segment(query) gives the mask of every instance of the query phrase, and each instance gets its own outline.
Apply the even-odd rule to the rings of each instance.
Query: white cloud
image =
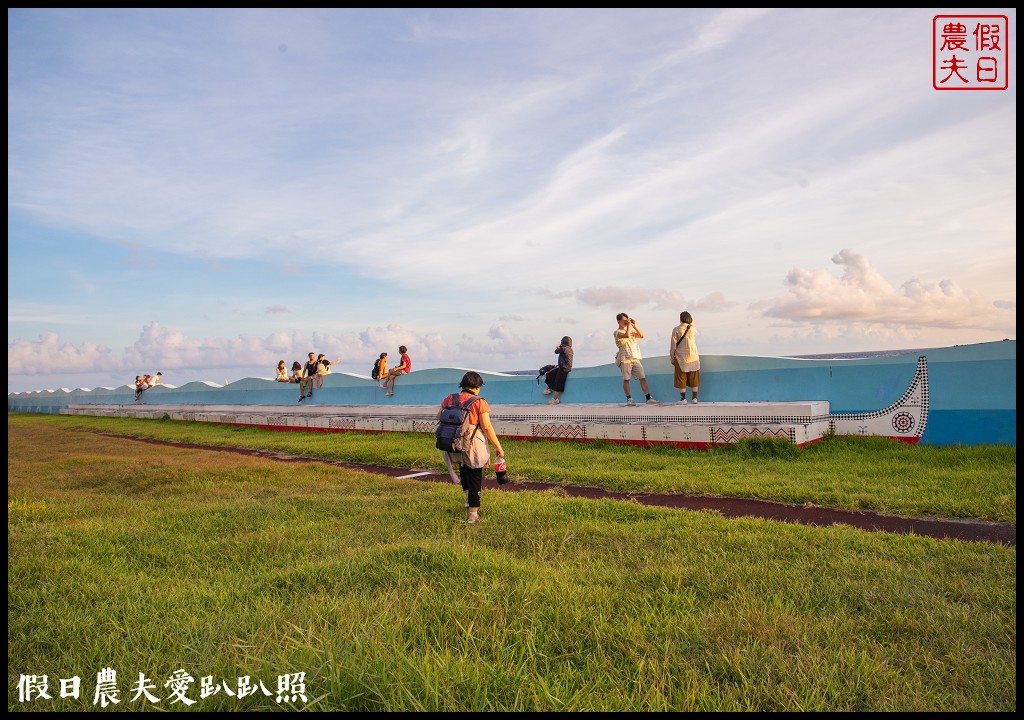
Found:
[[[426,363],[442,362],[451,357],[451,346],[437,333],[415,333],[395,325],[370,328],[350,337],[319,333],[311,334],[277,332],[264,337],[241,335],[230,337],[194,337],[154,321],[143,327],[136,342],[118,355],[108,348],[85,342],[78,345],[61,341],[55,332],[43,332],[38,341],[17,340],[9,343],[8,361],[9,375],[117,374],[164,370],[188,370],[193,374],[216,370],[219,376],[223,371],[244,368],[267,367],[269,372],[283,358],[289,366],[294,359],[304,360],[309,352],[324,353],[332,358],[341,358],[345,370],[362,374],[362,366],[367,365],[382,352],[396,353],[399,345],[407,345],[411,355]]]
[[[110,348],[87,342],[77,345],[60,341],[56,333],[50,332],[42,332],[38,341],[18,340],[9,343],[8,356],[8,375],[56,375],[62,373],[79,373],[99,370],[105,371],[118,364]]]
[[[993,301],[962,289],[953,280],[925,281],[915,278],[904,281],[899,287],[894,286],[879,273],[865,256],[845,248],[831,259],[844,270],[839,277],[824,269],[793,268],[786,277],[787,296],[753,304],[766,316],[795,321],[813,321],[819,324],[833,322],[945,328],[984,328],[997,329],[1006,325],[1006,313],[1000,310]]]

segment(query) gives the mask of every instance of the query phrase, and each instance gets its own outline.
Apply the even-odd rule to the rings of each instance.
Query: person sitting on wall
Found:
[[[282,358],[279,362],[276,368],[276,382],[290,383],[291,381],[285,361]]]
[[[327,360],[325,354],[321,353],[317,358],[317,363],[318,365],[316,378],[315,378],[317,390],[322,389],[322,377],[331,372],[330,368],[332,364],[340,363],[340,359],[333,361]]]
[[[382,381],[386,376],[388,371],[387,364],[388,352],[381,352],[377,361],[375,361],[371,374],[371,378],[378,381]]]
[[[312,397],[313,386],[319,372],[319,364],[316,359],[316,355],[313,351],[308,354],[308,360],[303,369],[303,375],[300,381],[300,393],[299,402],[306,398]]]
[[[401,355],[399,365],[390,370],[384,378],[384,382],[380,384],[381,388],[389,389],[385,396],[392,396],[394,391],[394,384],[397,377],[407,374],[411,371],[411,359],[407,353],[408,349],[403,345],[398,348]]]

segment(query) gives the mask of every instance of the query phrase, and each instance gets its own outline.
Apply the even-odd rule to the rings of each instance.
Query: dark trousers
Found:
[[[463,490],[468,492],[468,501],[469,507],[474,508],[480,507],[481,501],[481,492],[483,477],[483,468],[472,468],[465,464],[460,464],[460,474],[461,486]]]

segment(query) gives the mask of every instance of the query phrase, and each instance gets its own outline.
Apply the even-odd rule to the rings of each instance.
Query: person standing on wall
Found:
[[[680,392],[680,404],[687,404],[686,391],[688,386],[691,390],[691,404],[697,404],[700,381],[700,361],[695,338],[697,331],[690,313],[685,311],[680,314],[680,323],[672,332],[670,342],[669,354],[674,370],[674,385]]]
[[[626,406],[636,405],[631,396],[630,383],[631,378],[637,379],[645,395],[647,404],[658,404],[658,400],[652,399],[642,363],[642,357],[637,340],[645,338],[643,334],[637,327],[634,320],[630,319],[624,311],[616,316],[618,326],[613,335],[617,346],[616,363],[621,370],[623,381],[623,388],[626,398]]]

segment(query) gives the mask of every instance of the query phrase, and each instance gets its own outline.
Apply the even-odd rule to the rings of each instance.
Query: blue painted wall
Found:
[[[899,400],[913,378],[920,354],[927,358],[929,379],[929,417],[921,442],[937,445],[1016,444],[1016,341],[1006,341],[926,350],[890,356],[844,360],[712,355],[701,356],[701,400],[746,402],[828,400],[832,414],[861,413],[879,410]],[[322,389],[303,402],[318,405],[437,405],[446,394],[454,391],[466,368],[443,368],[416,371],[397,380],[395,394],[391,399],[370,378],[341,373],[327,375]],[[178,388],[158,387],[145,391],[144,404],[232,405],[237,404],[297,404],[298,386],[249,377],[224,386],[193,382]],[[8,411],[55,413],[70,404],[132,404],[135,388],[125,386],[113,389],[9,393]],[[573,369],[563,396],[563,403],[622,403],[622,380],[615,365]],[[539,404],[548,401],[535,377],[481,372],[486,382],[482,393],[493,404]],[[653,397],[667,401],[678,399],[668,356],[645,358],[644,363]],[[638,382],[632,381],[633,396],[641,396]]]

